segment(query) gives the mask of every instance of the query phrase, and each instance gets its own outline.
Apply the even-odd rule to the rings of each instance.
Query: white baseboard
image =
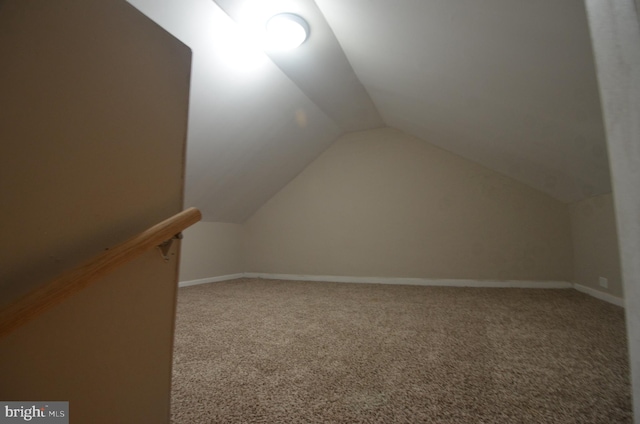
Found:
[[[180,282],[178,287],[183,287],[246,278],[254,278],[284,280],[353,283],[432,286],[455,287],[500,288],[523,288],[546,289],[568,289],[572,288],[599,299],[624,308],[624,299],[579,284],[562,281],[492,280],[435,279],[410,278],[366,277],[344,276],[310,275],[284,274],[259,273],[239,273],[233,274]]]
[[[237,274],[233,274],[220,276],[201,279],[191,280],[179,282],[178,287],[184,287],[203,284],[218,282],[242,278],[246,275],[243,273],[239,273]]]
[[[580,284],[574,283],[573,288],[583,293],[587,294],[591,296],[607,302],[624,308],[624,299],[600,291]]]
[[[572,283],[561,281],[529,281],[507,280],[503,281],[493,280],[477,280],[443,279],[403,278],[371,277],[335,276],[311,275],[279,274],[259,273],[245,273],[243,277],[250,278],[277,279],[284,280],[311,281],[319,281],[349,283],[361,283],[382,284],[405,285],[438,286],[455,287],[475,287],[498,288],[534,288],[557,289],[567,289],[573,287]]]

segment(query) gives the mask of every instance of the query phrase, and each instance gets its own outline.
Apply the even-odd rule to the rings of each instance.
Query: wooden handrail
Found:
[[[96,280],[102,277],[117,267],[132,260],[146,251],[166,241],[201,219],[201,212],[195,208],[189,208],[123,242],[109,249],[74,269],[61,275],[50,282],[34,289],[21,298],[13,302],[0,312],[0,337],[4,336],[81,290]]]

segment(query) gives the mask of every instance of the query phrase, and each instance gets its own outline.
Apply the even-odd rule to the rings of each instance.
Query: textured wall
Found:
[[[184,237],[182,244],[180,270],[180,282],[240,273],[244,272],[242,241],[243,228],[240,224],[200,222],[183,232]]]
[[[611,169],[616,217],[619,239],[621,265],[624,288],[633,395],[634,422],[640,422],[640,284],[640,190],[640,142],[640,59],[640,23],[637,6],[632,0],[619,0],[613,1],[587,0],[586,3],[601,95]]]
[[[615,215],[612,194],[594,197],[569,205],[570,210],[572,235],[574,250],[574,281],[579,284],[623,298],[623,292]],[[599,277],[604,277],[608,279],[608,288],[604,288],[599,285]]]
[[[330,275],[433,278],[552,280],[570,281],[572,276],[572,260],[569,217],[566,205],[522,184],[393,129],[384,129],[351,133],[342,137],[245,223],[246,239],[246,272]]]
[[[182,206],[184,155],[188,110],[190,51],[124,1],[78,0],[7,0],[0,2],[0,93],[0,178],[2,233],[5,241],[0,246],[0,303],[5,303],[117,243],[178,212]],[[4,338],[0,340],[0,400],[69,400],[72,423],[168,423],[171,360],[178,254],[175,246],[172,261],[164,262],[156,249],[151,251]]]

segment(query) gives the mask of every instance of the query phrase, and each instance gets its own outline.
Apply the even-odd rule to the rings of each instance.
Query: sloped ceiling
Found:
[[[189,123],[185,206],[199,206],[206,220],[241,223],[309,164],[343,132],[389,125],[505,174],[567,203],[610,191],[608,161],[586,15],[582,0],[433,0],[411,1],[361,0],[218,0],[217,4],[210,0],[129,0],[136,7],[193,49],[192,89]],[[301,14],[311,25],[311,37],[293,53],[266,53],[237,46],[245,29],[252,23],[283,11]],[[250,64],[238,60],[250,56]]]

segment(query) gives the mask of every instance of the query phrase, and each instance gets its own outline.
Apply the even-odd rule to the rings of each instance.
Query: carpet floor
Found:
[[[632,423],[629,372],[623,309],[570,290],[496,289],[376,285],[242,279],[179,289],[173,373],[172,424],[224,423]]]

